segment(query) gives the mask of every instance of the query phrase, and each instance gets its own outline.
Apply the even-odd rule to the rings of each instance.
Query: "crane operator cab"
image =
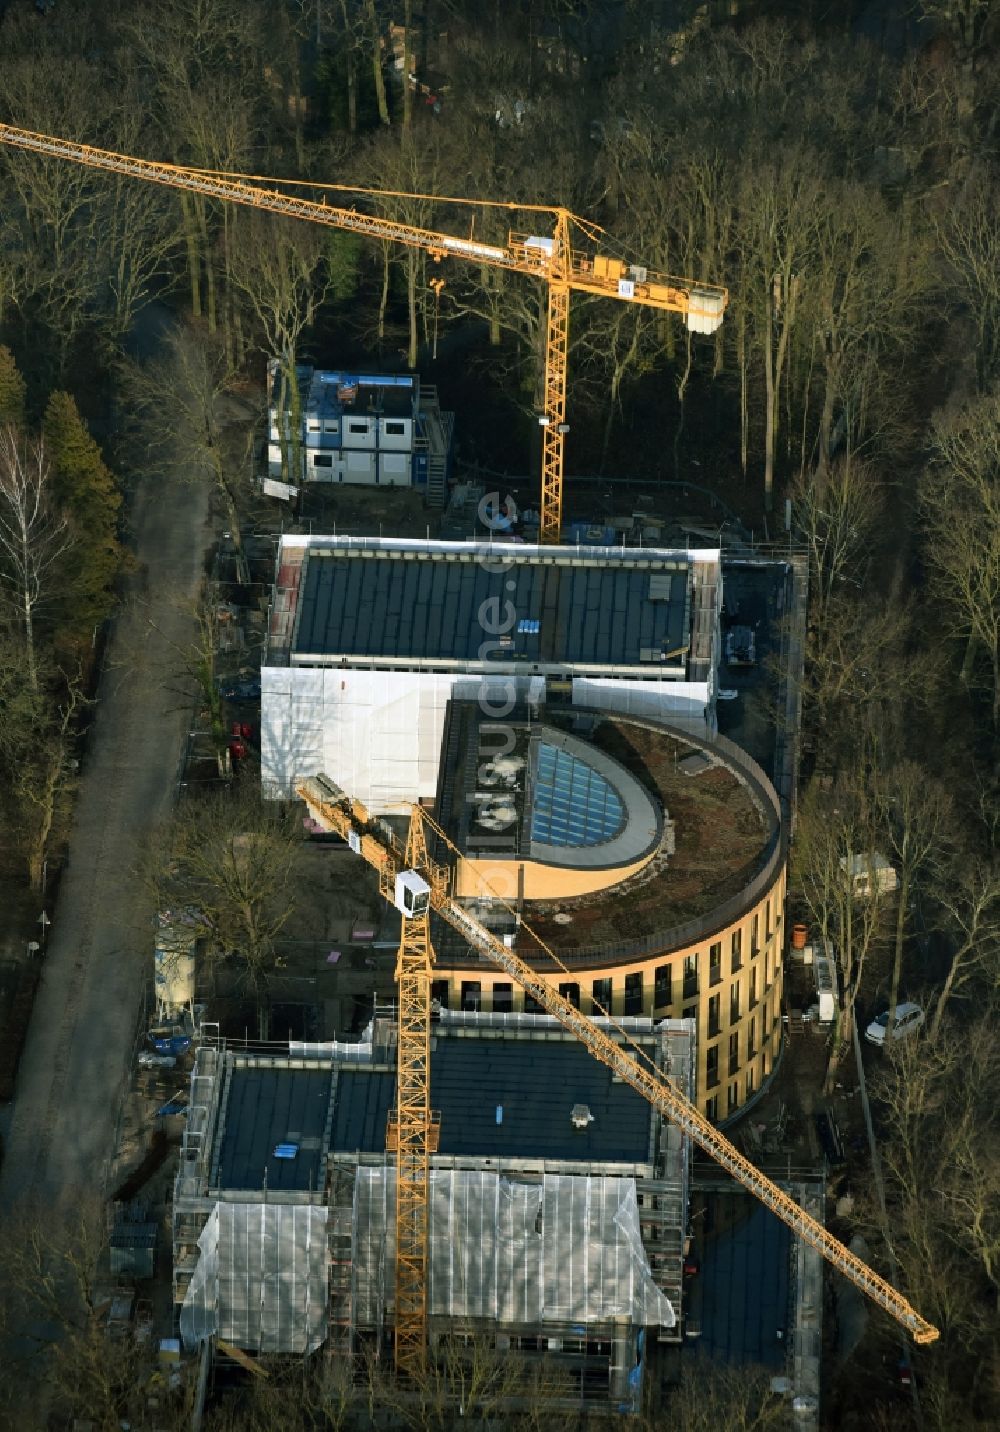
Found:
[[[418,918],[426,914],[430,901],[431,886],[414,870],[405,870],[395,876],[394,905],[406,919]]]

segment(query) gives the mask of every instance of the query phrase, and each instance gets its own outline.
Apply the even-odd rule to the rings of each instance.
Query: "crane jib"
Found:
[[[568,211],[555,209],[557,241],[548,251],[527,240],[518,252],[427,230],[352,210],[336,208],[210,172],[142,160],[0,124],[0,141],[21,149],[222,199],[424,248],[436,258],[448,254],[521,270],[549,281],[549,325],[546,355],[546,411],[543,430],[542,541],[559,541],[562,485],[562,426],[565,403],[569,281],[565,276]],[[917,1343],[932,1343],[939,1334],[900,1294],[863,1263],[739,1153],[663,1076],[650,1074],[516,955],[445,895],[429,863],[426,867],[435,907],[476,948],[503,969],[607,1065],[717,1160],[732,1176],[912,1333]],[[392,837],[326,778],[299,784],[296,790],[317,814],[342,834],[356,833],[359,853],[381,870],[400,868],[400,852]],[[675,292],[665,287],[661,305],[686,313],[692,331],[713,333],[721,321],[727,294],[686,283]],[[604,277],[618,284],[618,298],[637,298],[636,283],[618,262]],[[415,807],[413,819],[418,826],[423,817]]]
[[[686,1134],[808,1244],[911,1332],[918,1344],[936,1340],[938,1331],[918,1315],[902,1296],[735,1149],[689,1101],[663,1078],[646,1071],[604,1032],[537,975],[518,956],[448,896],[434,901],[436,910],[482,954],[500,967],[584,1044],[592,1054],[640,1094]]]
[[[936,1341],[939,1331],[919,1315],[908,1301],[751,1163],[659,1071],[645,1069],[600,1027],[582,1013],[447,893],[445,881],[430,878],[432,907],[477,951],[506,972],[551,1015],[558,1019],[588,1050],[690,1138],[810,1246],[911,1333],[918,1345]],[[377,860],[394,874],[402,871],[402,855],[396,839],[333,782],[322,776],[298,783],[295,789],[317,820],[340,833],[374,864],[377,859],[360,836],[370,833],[381,843]],[[545,949],[544,943],[522,921],[522,929]],[[414,807],[411,823],[425,818],[419,807]],[[427,876],[435,875],[428,862]]]
[[[142,159],[0,123],[0,142],[25,150],[224,201],[420,249],[437,261],[450,256],[519,273],[541,280],[548,288],[544,398],[539,420],[542,425],[539,541],[545,545],[561,541],[565,419],[569,333],[569,291],[575,290],[684,315],[688,332],[709,335],[718,331],[729,298],[725,288],[653,273],[647,267],[603,254],[582,255],[572,252],[570,238],[571,221],[593,242],[597,231],[564,207],[363,189],[349,190],[389,204],[400,198],[546,214],[553,222],[552,236],[509,234],[506,247],[431,230],[354,209],[341,208],[286,192],[277,179],[273,188],[261,187],[255,178]]]

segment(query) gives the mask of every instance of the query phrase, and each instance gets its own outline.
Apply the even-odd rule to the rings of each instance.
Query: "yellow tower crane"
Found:
[[[570,293],[575,290],[684,315],[689,331],[711,335],[720,327],[729,296],[724,288],[666,275],[599,253],[573,249],[570,226],[575,226],[595,248],[604,232],[561,206],[532,205],[370,189],[335,184],[317,185],[224,173],[147,160],[0,123],[0,141],[16,149],[255,208],[421,249],[438,262],[449,257],[526,274],[546,283],[548,297],[543,407],[540,541],[551,545],[560,541],[565,433]],[[325,192],[358,196],[363,199],[413,198],[474,208],[489,208],[545,216],[552,230],[544,236],[510,232],[506,244],[493,244],[436,231],[326,202]],[[319,190],[320,199],[286,191],[295,188]]]
[[[437,1146],[438,1129],[430,1112],[430,973],[434,962],[428,923],[433,910],[457,931],[474,950],[500,968],[548,1013],[558,1019],[590,1052],[688,1136],[829,1263],[907,1329],[917,1344],[933,1343],[939,1333],[894,1289],[750,1162],[697,1109],[635,1044],[633,1053],[579,1011],[515,952],[471,915],[450,893],[447,869],[429,859],[426,830],[431,828],[456,857],[459,853],[425,810],[413,806],[405,850],[385,822],[372,818],[360,802],[353,801],[328,777],[320,775],[297,784],[296,791],[318,823],[341,836],[378,871],[381,891],[403,914],[403,930],[399,955],[399,1029],[396,1128],[387,1141],[397,1146],[397,1269],[396,1344],[397,1370],[405,1374],[418,1371],[426,1355],[427,1190],[430,1151]],[[560,968],[557,955],[522,920],[521,927]]]

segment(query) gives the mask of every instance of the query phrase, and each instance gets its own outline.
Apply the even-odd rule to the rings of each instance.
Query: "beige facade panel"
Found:
[[[656,853],[655,847],[642,858],[625,867],[601,868],[584,868],[548,865],[535,861],[499,861],[495,859],[471,859],[465,856],[459,861],[456,877],[456,893],[459,898],[477,898],[484,891],[493,890],[510,899],[520,898],[530,901],[569,898],[592,894],[615,886],[636,875],[652,860]]]

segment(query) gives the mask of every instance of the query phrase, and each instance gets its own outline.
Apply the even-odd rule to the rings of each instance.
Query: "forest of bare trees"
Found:
[[[943,1336],[920,1360],[924,1426],[953,1432],[1000,1422],[1000,1168],[995,1101],[1000,967],[1000,7],[992,0],[915,0],[893,4],[695,0],[125,0],[11,0],[0,16],[0,121],[137,155],[210,169],[385,191],[364,202],[411,223],[501,240],[523,220],[498,208],[458,209],[419,195],[565,205],[601,228],[607,252],[730,289],[728,317],[714,339],[692,339],[674,317],[588,299],[573,305],[568,471],[707,484],[766,539],[791,538],[808,552],[811,582],[799,821],[792,856],[791,901],[823,933],[835,931],[846,1004],[831,1054],[831,1081],[851,1036],[852,1000],[878,961],[885,995],[919,994],[930,1016],[919,1045],[890,1061],[875,1097],[883,1124],[889,1217],[904,1284]],[[0,874],[14,889],[38,889],[64,835],[101,641],[128,558],[128,494],[140,469],[210,486],[239,551],[254,436],[233,446],[231,399],[259,406],[265,357],[276,357],[294,386],[296,360],[351,351],[392,367],[428,365],[432,335],[453,342],[528,458],[543,355],[544,294],[520,275],[473,266],[436,268],[429,257],[0,147],[0,804],[7,833]],[[892,909],[853,902],[843,858],[878,851],[892,858],[901,886]],[[247,1426],[276,1426],[263,1392]]]

